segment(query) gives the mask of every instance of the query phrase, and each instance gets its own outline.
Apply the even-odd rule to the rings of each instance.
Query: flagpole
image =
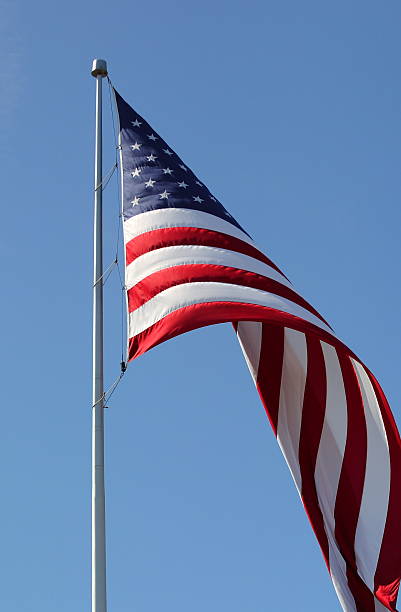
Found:
[[[106,60],[94,59],[91,73],[96,79],[96,131],[95,135],[94,224],[93,303],[93,375],[92,398],[92,612],[106,612],[107,608],[106,597],[106,557],[105,534],[105,498],[104,475],[104,393],[103,370],[103,279],[102,210],[102,80],[107,74]]]

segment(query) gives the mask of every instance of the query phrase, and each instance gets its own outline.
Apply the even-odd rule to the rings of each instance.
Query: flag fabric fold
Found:
[[[345,611],[372,612],[395,609],[401,573],[401,446],[399,434],[385,396],[374,376],[350,349],[337,338],[329,324],[294,288],[283,272],[254,243],[250,236],[151,126],[115,92],[120,125],[120,145],[128,318],[129,358],[133,359],[165,340],[202,326],[225,322],[232,322],[252,376],[320,546],[340,602]]]

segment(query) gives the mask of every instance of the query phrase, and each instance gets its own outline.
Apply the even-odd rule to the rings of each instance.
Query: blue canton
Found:
[[[216,216],[228,222],[245,231],[232,216],[210,192],[207,188],[149,124],[129,106],[121,96],[115,91],[119,116],[123,165],[123,216],[125,220],[135,215],[152,210],[164,208],[181,208],[199,210]]]

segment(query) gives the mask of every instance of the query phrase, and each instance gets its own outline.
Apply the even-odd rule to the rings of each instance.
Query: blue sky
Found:
[[[1,1],[2,23],[0,34],[2,96],[0,101],[3,219],[0,245],[4,295],[2,303],[2,421],[0,455],[2,468],[0,608],[12,612],[90,610],[91,281],[94,83],[89,71],[93,57],[106,57],[113,82],[125,98],[154,126],[281,268],[382,382],[399,424],[400,305],[400,85],[399,72],[401,7],[397,1],[230,1],[117,2],[28,3]],[[317,545],[229,325],[200,329],[160,346],[131,364],[107,411],[107,498],[109,609],[121,612],[188,612],[240,612],[340,610]],[[106,286],[106,368],[108,385],[118,373],[121,339],[118,281],[114,274]],[[118,199],[115,176],[105,191],[105,263],[112,261],[116,242]],[[105,96],[105,171],[113,164],[114,148],[108,100]]]

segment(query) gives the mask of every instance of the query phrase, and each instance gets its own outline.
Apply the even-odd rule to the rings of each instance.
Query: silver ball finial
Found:
[[[101,59],[94,59],[93,61],[91,74],[95,77],[99,76],[104,77],[106,77],[108,73],[107,68],[107,64],[105,60]]]

